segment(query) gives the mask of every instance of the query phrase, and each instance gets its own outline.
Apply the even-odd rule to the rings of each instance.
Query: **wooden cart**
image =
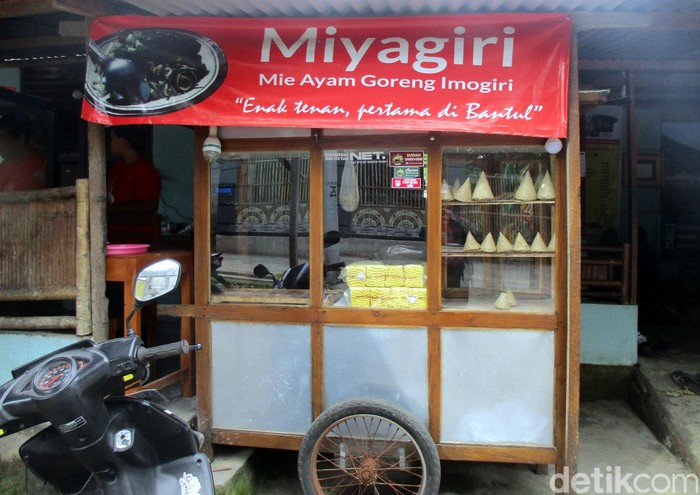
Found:
[[[578,294],[577,285],[578,153],[547,155],[540,139],[459,135],[317,136],[311,132],[307,138],[265,139],[225,139],[222,170],[200,159],[196,166],[196,259],[202,267],[210,251],[224,251],[226,277],[244,276],[277,245],[285,255],[294,249],[310,266],[310,289],[282,290],[242,282],[210,292],[208,274],[200,269],[196,275],[196,335],[206,348],[197,358],[197,388],[200,424],[211,443],[301,450],[300,464],[309,492],[325,490],[329,474],[353,472],[353,480],[373,480],[387,475],[366,440],[372,436],[375,446],[397,430],[411,440],[388,453],[390,465],[411,466],[411,459],[418,459],[418,485],[405,493],[427,493],[435,473],[431,443],[440,459],[526,463],[576,468],[578,393]],[[424,176],[428,184],[422,226],[412,225],[419,233],[400,242],[390,239],[390,222],[375,218],[373,237],[358,222],[338,220],[343,235],[337,256],[344,261],[362,265],[362,245],[422,244],[425,306],[398,306],[353,299],[347,273],[341,290],[323,280],[323,231],[338,225],[330,202],[337,165],[338,149],[387,155],[407,149],[425,154]],[[307,193],[290,202],[300,216],[293,248],[268,225],[247,221],[241,210],[263,219],[265,205],[254,205],[250,167],[278,155],[283,171],[285,160],[298,160],[308,177]],[[471,223],[469,229],[482,244],[487,233],[505,235],[514,244],[515,233],[524,233],[529,248],[536,233],[545,241],[544,251],[470,251],[446,239],[445,211]],[[235,162],[241,168],[236,175],[242,200],[236,204],[239,233],[217,232],[210,193],[218,188],[211,178]],[[442,197],[440,184],[484,170],[495,198],[465,202]],[[554,198],[522,200],[512,196],[527,172],[534,182],[548,171],[555,189]],[[451,287],[447,274],[454,259],[467,264],[459,287]],[[515,295],[518,306],[498,310],[495,301],[502,292]],[[397,258],[386,265],[413,266],[416,260]],[[379,399],[389,408],[366,402],[367,397]],[[296,264],[283,256],[277,261],[286,266]]]

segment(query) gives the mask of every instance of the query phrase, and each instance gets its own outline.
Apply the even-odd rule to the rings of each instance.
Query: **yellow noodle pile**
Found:
[[[427,293],[425,287],[425,272],[424,265],[419,263],[400,265],[386,265],[374,262],[355,262],[347,266],[345,272],[345,279],[349,289],[350,306],[357,307],[415,309],[427,309]]]

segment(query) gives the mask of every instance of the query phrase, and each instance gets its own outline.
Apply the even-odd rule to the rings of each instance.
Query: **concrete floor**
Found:
[[[580,443],[578,475],[581,479],[580,493],[616,493],[605,485],[608,478],[614,487],[614,476],[618,467],[621,477],[631,473],[631,478],[647,475],[653,477],[659,475],[670,477],[677,474],[692,475],[691,470],[654,437],[652,433],[623,401],[597,401],[583,404],[580,419]],[[446,465],[440,493],[448,494],[531,495],[551,493],[552,471],[546,475],[535,474],[529,467],[519,465],[450,463]],[[639,477],[639,488],[644,488],[646,479]],[[675,493],[671,491],[653,490],[647,493]],[[597,473],[601,475],[597,490],[595,479]]]

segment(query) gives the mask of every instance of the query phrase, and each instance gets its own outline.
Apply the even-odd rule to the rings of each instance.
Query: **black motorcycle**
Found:
[[[182,268],[175,260],[165,259],[144,268],[137,277],[134,289],[136,305],[127,318],[128,336],[99,343],[84,340],[62,348],[13,370],[13,379],[0,387],[0,436],[6,436],[45,422],[50,424],[22,445],[19,453],[30,473],[54,491],[41,493],[125,495],[215,495],[214,484],[208,457],[198,452],[202,442],[188,424],[157,403],[164,399],[155,391],[144,391],[125,396],[125,388],[145,381],[149,374],[149,362],[199,349],[200,345],[190,346],[186,340],[147,349],[129,326],[130,318],[146,304],[176,289]]]
[[[309,263],[305,262],[294,266],[287,269],[278,277],[269,270],[265,265],[259,264],[254,267],[253,272],[257,278],[262,278],[271,277],[274,289],[309,289]],[[324,234],[324,249],[339,243],[341,239],[341,234],[336,231],[329,231]],[[326,274],[332,271],[341,270],[345,265],[344,261],[339,263],[324,264],[324,279]]]

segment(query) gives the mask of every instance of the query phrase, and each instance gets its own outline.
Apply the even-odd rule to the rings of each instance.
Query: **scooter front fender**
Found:
[[[121,473],[121,477],[113,481],[109,482],[94,475],[85,485],[82,490],[70,495],[215,495],[215,487],[208,458],[203,454],[193,454],[159,466],[156,470],[140,468],[130,468]]]
[[[199,452],[195,436],[186,423],[168,411],[145,400],[127,397],[106,400],[111,419],[109,425],[101,439],[81,449],[70,448],[58,430],[50,427],[43,430],[25,443],[20,449],[20,455],[28,467],[42,480],[52,485],[62,494],[81,495],[93,494],[112,495],[214,495],[213,477],[207,457]],[[118,444],[124,438],[130,438],[130,444]]]
[[[215,488],[209,460],[204,454],[199,453],[177,459],[165,464],[160,465],[155,469],[150,469],[134,467],[127,468],[120,478],[112,483],[102,481],[97,492],[106,495],[215,495]],[[87,485],[86,490],[78,495],[95,494],[94,486]]]

